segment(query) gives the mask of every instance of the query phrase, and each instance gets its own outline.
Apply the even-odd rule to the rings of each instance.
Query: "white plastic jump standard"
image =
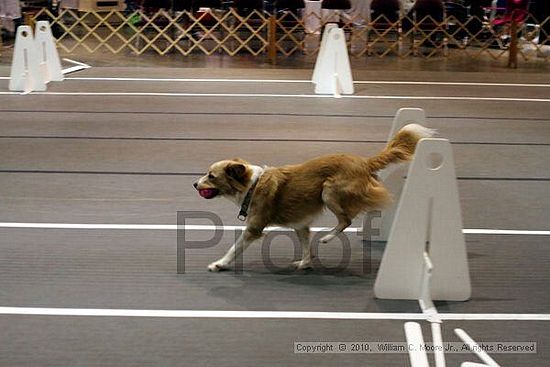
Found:
[[[312,80],[315,85],[315,94],[333,94],[336,98],[343,94],[354,94],[354,88],[344,31],[333,24],[327,24],[322,40],[320,49],[313,74]]]
[[[20,91],[28,93],[35,91],[46,91],[46,84],[40,69],[40,62],[41,58],[33,36],[32,28],[29,26],[21,26],[17,28],[16,39],[12,62],[9,87],[10,91]]]
[[[378,236],[371,236],[371,240],[383,241],[387,241],[391,227],[393,223],[398,202],[402,192],[409,163],[402,163],[395,165],[391,165],[387,168],[381,171],[379,175],[385,186],[393,196],[394,200],[394,205],[390,206],[382,211],[380,221],[380,231]],[[397,112],[393,120],[391,129],[387,141],[389,142],[400,129],[409,124],[415,123],[426,127],[426,122],[425,111],[420,108],[400,108]]]
[[[325,59],[324,54],[326,51],[326,45],[329,37],[328,36],[330,30],[334,28],[338,28],[338,25],[334,23],[327,23],[324,28],[324,31],[322,37],[319,51],[314,68],[312,79],[313,84],[319,84],[321,77],[321,61]]]
[[[406,180],[374,287],[375,297],[385,299],[401,299],[418,300],[422,298],[422,289],[425,265],[425,251],[433,265],[430,283],[430,292],[432,300],[462,301],[470,299],[471,289],[464,236],[462,230],[462,220],[451,145],[448,140],[428,138],[420,140],[408,172]]]
[[[35,38],[35,42],[37,46],[40,57],[40,68],[45,82],[47,83],[51,81],[63,81],[64,79],[59,56],[51,30],[50,25],[48,21],[38,21],[36,25]]]

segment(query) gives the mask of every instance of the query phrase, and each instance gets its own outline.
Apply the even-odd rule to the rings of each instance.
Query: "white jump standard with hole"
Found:
[[[30,26],[20,26],[17,31],[15,46],[11,68],[9,89],[12,91],[20,91],[25,93],[29,93],[35,91],[46,91],[47,85],[50,81],[63,81],[64,78],[59,57],[49,23],[48,21],[39,21],[36,25],[36,30],[34,36]]]
[[[418,300],[426,320],[430,322],[434,353],[435,367],[446,367],[441,326],[442,320],[432,300],[455,301],[467,301],[471,295],[471,286],[454,163],[451,144],[447,139],[426,138],[419,141],[412,161],[404,178],[404,166],[397,167],[381,176],[399,199],[397,207],[386,212],[382,224],[387,226],[391,222],[391,228],[374,287],[374,293],[377,298],[391,299]],[[414,346],[409,349],[411,367],[430,367],[426,350],[421,348],[424,343],[421,326],[416,322],[407,322],[404,327],[408,346]],[[500,366],[486,353],[477,349],[477,344],[467,333],[460,329],[454,331],[485,364],[481,365],[465,361],[464,366]],[[400,110],[394,120],[392,132],[408,122],[421,123],[425,118],[421,109]]]
[[[17,31],[10,76],[9,90],[29,93],[33,91],[46,91],[46,84],[44,76],[41,70],[43,69],[40,65],[41,54],[35,41],[31,26],[19,26]]]
[[[330,23],[325,26],[320,48],[319,52],[313,72],[312,81],[315,85],[315,94],[331,94],[338,99],[343,94],[354,94],[354,88],[349,58],[344,31],[334,23]]]
[[[15,45],[12,61],[10,76],[9,90],[12,91],[22,92],[26,94],[36,91],[46,91],[48,83],[52,81],[63,81],[65,73],[86,69],[90,66],[72,60],[66,59],[68,61],[78,65],[62,71],[60,59],[52,33],[49,22],[47,21],[38,21],[34,35],[30,26],[20,26],[17,30]]]
[[[422,295],[423,279],[426,268],[426,255],[434,266],[430,284],[430,293],[433,299],[449,301],[463,301],[470,298],[471,290],[464,236],[462,230],[462,220],[451,145],[447,139],[426,138],[419,141],[412,161],[398,206],[374,287],[376,297],[386,299],[420,299]]]

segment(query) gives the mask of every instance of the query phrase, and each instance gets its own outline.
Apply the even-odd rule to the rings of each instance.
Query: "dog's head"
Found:
[[[238,158],[220,161],[215,163],[210,166],[208,172],[192,185],[197,189],[201,197],[209,199],[219,196],[233,196],[244,192],[247,188],[250,182],[252,175],[252,171],[249,167],[248,162]]]

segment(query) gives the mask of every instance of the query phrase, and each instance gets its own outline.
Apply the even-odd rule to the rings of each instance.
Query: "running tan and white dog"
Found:
[[[301,164],[278,167],[259,167],[238,158],[216,162],[209,169],[207,174],[193,184],[203,198],[209,199],[220,196],[228,198],[241,208],[240,215],[242,219],[246,218],[246,228],[242,235],[224,256],[207,267],[211,272],[225,269],[255,240],[261,237],[265,226],[275,225],[293,228],[296,232],[303,250],[302,259],[294,263],[300,270],[311,266],[311,253],[309,237],[309,227],[326,206],[337,218],[339,224],[321,239],[322,244],[328,242],[350,225],[354,217],[365,211],[380,209],[391,200],[390,194],[378,179],[377,172],[392,163],[410,160],[420,139],[433,136],[435,131],[416,124],[409,124],[400,130],[379,154],[368,159],[353,155],[343,154],[322,156],[305,162]]]

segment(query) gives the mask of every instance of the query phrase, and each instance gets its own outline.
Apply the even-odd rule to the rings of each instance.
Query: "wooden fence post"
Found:
[[[269,18],[268,29],[268,57],[271,63],[275,66],[277,59],[277,47],[276,42],[277,44],[276,35],[276,14],[271,14]]]

